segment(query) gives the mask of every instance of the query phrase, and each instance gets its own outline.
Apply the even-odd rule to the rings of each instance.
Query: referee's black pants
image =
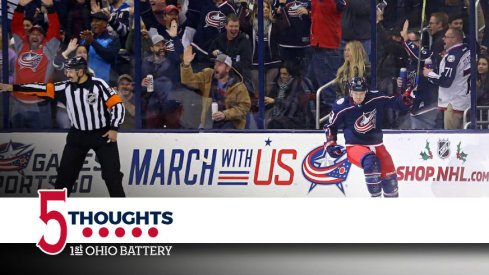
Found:
[[[117,143],[113,142],[107,143],[107,138],[102,137],[109,129],[102,129],[90,131],[82,131],[72,128],[68,131],[67,142],[64,148],[63,153],[58,171],[58,175],[55,184],[55,189],[61,189],[66,187],[69,196],[85,160],[87,154],[90,149],[93,149],[101,166],[102,176],[106,184],[111,197],[125,197],[125,193],[122,186],[122,182],[123,174],[120,170],[120,162]]]

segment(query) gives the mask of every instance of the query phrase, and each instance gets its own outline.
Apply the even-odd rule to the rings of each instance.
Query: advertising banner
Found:
[[[128,197],[369,197],[362,170],[349,162],[345,153],[338,159],[332,158],[323,151],[324,136],[319,133],[120,133],[118,143],[122,167],[124,188]],[[392,132],[384,135],[384,143],[396,165],[400,197],[481,197],[489,195],[489,141],[486,134],[434,133],[402,133]],[[65,133],[1,133],[0,137],[0,197],[37,197],[37,189],[52,189],[66,137]],[[95,154],[90,151],[73,191],[72,197],[84,197],[109,196]],[[337,142],[343,145],[342,135]]]

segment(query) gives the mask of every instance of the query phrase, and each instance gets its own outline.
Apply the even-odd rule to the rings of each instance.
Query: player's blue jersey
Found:
[[[377,91],[369,91],[366,95],[365,99],[361,105],[355,105],[351,97],[340,98],[333,106],[332,112],[330,114],[329,122],[325,125],[324,129],[329,131],[329,135],[336,136],[338,129],[343,126],[345,141],[346,145],[360,144],[361,145],[375,145],[383,143],[382,125],[385,108],[390,108],[398,110],[408,110],[410,107],[403,103],[402,96],[389,96]]]

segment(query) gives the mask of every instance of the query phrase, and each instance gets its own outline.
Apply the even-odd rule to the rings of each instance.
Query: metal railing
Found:
[[[489,106],[476,106],[476,119],[477,117],[476,124],[476,128],[479,129],[489,129]],[[469,108],[464,111],[463,120],[463,125],[464,129],[468,129],[471,125],[470,116],[470,108]]]
[[[331,81],[325,84],[318,89],[316,93],[316,129],[320,129],[319,128],[320,123],[328,119],[329,115],[323,116],[325,117],[320,118],[320,100],[322,92],[328,88],[334,85],[334,80]]]

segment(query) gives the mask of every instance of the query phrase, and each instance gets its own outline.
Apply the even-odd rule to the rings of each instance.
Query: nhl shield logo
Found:
[[[449,157],[450,153],[450,141],[447,139],[440,139],[438,142],[438,154],[441,159],[445,159],[445,158]]]
[[[94,105],[96,104],[96,95],[92,93],[88,93],[86,96],[85,100],[87,104]]]

